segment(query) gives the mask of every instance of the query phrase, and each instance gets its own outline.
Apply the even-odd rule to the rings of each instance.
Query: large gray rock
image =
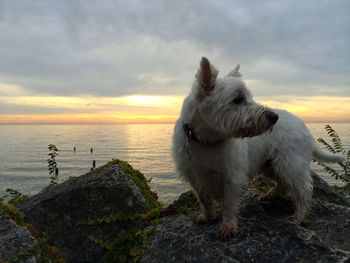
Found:
[[[90,220],[95,220],[100,217],[120,212],[134,213],[144,211],[148,207],[140,190],[129,176],[125,176],[123,172],[118,164],[112,164],[93,172],[69,180],[38,194],[18,203],[15,207],[25,214],[25,221],[33,225],[41,236],[47,238],[49,244],[58,247],[63,258],[68,262],[76,263],[81,262],[101,262],[106,251],[104,249],[90,241],[88,237],[91,236],[105,240],[113,240],[116,234],[121,231],[123,226],[116,224],[105,224],[87,225],[86,222]]]
[[[327,202],[323,196],[329,196],[326,190],[324,194],[315,197],[312,203],[312,211],[306,221],[299,225],[293,223],[285,218],[293,213],[293,206],[289,199],[283,199],[272,201],[259,201],[260,196],[264,193],[249,188],[244,197],[245,206],[241,210],[241,216],[238,235],[227,241],[221,241],[218,236],[220,219],[205,225],[193,225],[192,220],[199,212],[193,212],[162,218],[155,231],[148,240],[147,249],[141,260],[142,263],[157,262],[350,262],[350,208]],[[336,192],[328,201],[332,201],[347,204]],[[314,185],[318,190],[319,182]]]
[[[38,243],[36,239],[31,235],[27,228],[19,226],[17,226],[13,220],[0,216],[0,262],[10,261],[17,257],[21,252],[24,252]],[[37,262],[34,256],[33,256],[26,259],[22,259],[18,262],[22,263]]]

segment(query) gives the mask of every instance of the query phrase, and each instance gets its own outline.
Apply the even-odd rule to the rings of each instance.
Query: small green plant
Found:
[[[196,196],[191,190],[188,191],[180,195],[179,198],[167,207],[162,210],[161,213],[162,216],[170,216],[181,213],[186,213],[190,211],[195,211],[200,209],[200,205],[198,200]]]
[[[15,221],[17,225],[22,226],[24,226],[24,214],[18,210],[11,204],[1,201],[0,202],[0,215],[1,215],[7,218],[11,219]]]
[[[37,244],[30,248],[25,251],[21,252],[18,256],[14,261],[14,262],[21,261],[25,261],[29,258],[34,256],[36,261],[35,262],[41,263],[45,263],[49,262],[54,263],[65,263],[65,260],[59,255],[59,251],[57,247],[51,246],[48,244],[46,239],[44,238],[37,238],[38,244]]]
[[[326,142],[325,140],[321,138],[317,139],[317,141],[324,145],[330,152],[335,153],[341,153],[347,156],[345,160],[337,163],[340,167],[339,171],[329,166],[324,163],[316,161],[318,165],[319,165],[332,176],[336,178],[334,179],[341,180],[344,184],[344,186],[338,186],[334,188],[346,196],[350,197],[350,150],[347,150],[344,146],[341,139],[337,133],[330,125],[325,125],[325,129],[327,133],[331,139],[331,143]]]
[[[10,197],[10,200],[7,202],[14,205],[15,204],[18,202],[27,198],[27,196],[14,189],[9,188],[5,190],[7,191],[5,192],[9,193]]]
[[[48,164],[48,168],[50,177],[50,182],[49,187],[57,185],[58,177],[58,169],[56,159],[55,159],[59,154],[58,155],[59,149],[53,144],[49,144],[48,147],[49,152],[48,155],[51,158],[47,159]]]
[[[133,229],[128,231],[127,230],[123,230],[118,234],[116,238],[112,244],[106,243],[100,240],[94,240],[95,243],[105,245],[109,248],[107,253],[106,253],[104,258],[104,262],[119,262],[123,263],[130,262],[139,262],[143,253],[146,248],[147,240],[149,235],[154,231],[154,226],[146,229],[142,230]]]
[[[113,212],[113,213],[99,217],[94,220],[79,222],[80,225],[89,225],[89,226],[102,224],[107,223],[107,224],[111,223],[120,222],[125,222],[136,221],[134,220],[140,216],[140,215],[141,214],[137,213],[119,212],[117,213]]]

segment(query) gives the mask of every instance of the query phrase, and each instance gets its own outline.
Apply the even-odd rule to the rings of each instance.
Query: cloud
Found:
[[[309,1],[301,3],[294,1],[248,1],[73,1],[9,1],[1,1],[0,12],[0,80],[7,85],[21,86],[24,92],[34,95],[67,96],[120,96],[136,94],[168,94],[185,95],[189,90],[201,55],[207,55],[223,74],[229,71],[236,63],[240,63],[244,79],[259,85],[250,87],[256,95],[271,94],[315,96],[315,95],[350,96],[350,27],[350,1]]]

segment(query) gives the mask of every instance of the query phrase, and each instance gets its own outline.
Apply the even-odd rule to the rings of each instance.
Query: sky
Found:
[[[350,0],[270,1],[235,1],[231,0],[213,1],[172,1],[164,0],[132,1],[62,0],[58,1],[0,0],[0,124],[25,123],[173,123],[178,117],[183,100],[190,90],[202,56],[206,56],[219,70],[219,76],[225,76],[236,64],[240,64],[243,78],[257,102],[273,108],[280,108],[288,110],[302,118],[306,122],[350,122]]]

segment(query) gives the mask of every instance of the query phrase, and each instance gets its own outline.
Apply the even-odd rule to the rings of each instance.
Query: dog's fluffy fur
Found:
[[[289,192],[293,198],[296,213],[290,218],[297,222],[303,220],[308,211],[312,193],[312,181],[310,173],[310,162],[312,158],[328,162],[335,162],[343,160],[342,156],[325,152],[320,149],[302,120],[287,111],[268,108],[258,104],[254,101],[251,94],[240,77],[239,65],[225,77],[217,79],[218,71],[206,58],[202,58],[191,92],[184,101],[181,114],[175,126],[173,140],[173,154],[180,177],[191,185],[198,197],[202,210],[200,215],[193,222],[198,224],[204,223],[216,217],[215,201],[222,201],[223,218],[220,228],[220,236],[224,239],[236,234],[238,221],[237,217],[241,194],[250,179],[259,174],[266,176],[274,180],[276,186],[262,198],[269,199]],[[190,129],[185,130],[184,125]]]

